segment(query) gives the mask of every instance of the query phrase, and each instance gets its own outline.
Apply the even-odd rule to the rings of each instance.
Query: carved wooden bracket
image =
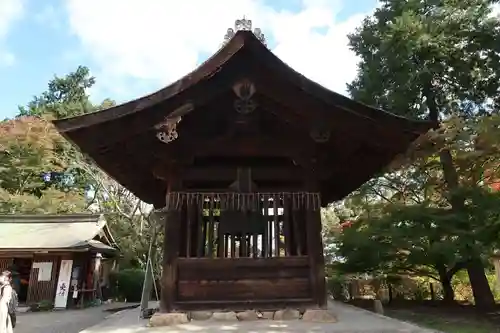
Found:
[[[313,140],[318,143],[324,143],[329,141],[331,134],[330,128],[326,125],[324,121],[317,121],[313,126],[310,131],[310,135]]]
[[[182,117],[178,116],[180,117],[166,118],[165,121],[157,125],[156,127],[158,131],[156,135],[158,139],[164,143],[169,143],[173,141],[178,138],[178,133],[176,128],[178,123],[181,121]]]
[[[176,109],[166,117],[164,121],[156,125],[155,128],[157,131],[156,135],[159,140],[164,143],[169,143],[173,141],[178,138],[177,125],[181,121],[183,116],[192,111],[195,108],[191,102],[187,102],[180,107]]]
[[[238,98],[234,103],[234,107],[237,112],[241,114],[248,114],[252,112],[256,109],[257,105],[255,101],[252,98],[256,91],[255,85],[248,79],[244,79],[239,81],[233,85],[233,90]]]

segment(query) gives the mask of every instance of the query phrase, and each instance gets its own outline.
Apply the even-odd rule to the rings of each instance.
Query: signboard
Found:
[[[71,276],[72,274],[72,270],[73,260],[62,260],[61,263],[57,285],[56,293],[54,303],[54,308],[66,308],[68,295],[69,293]]]
[[[37,276],[38,281],[49,281],[51,280],[52,272],[52,262],[34,262],[32,268],[34,269],[38,269],[38,278]]]
[[[220,223],[221,233],[224,234],[237,235],[260,234],[264,234],[267,225],[266,221],[266,217],[262,215],[259,211],[249,211],[229,210],[221,211]]]

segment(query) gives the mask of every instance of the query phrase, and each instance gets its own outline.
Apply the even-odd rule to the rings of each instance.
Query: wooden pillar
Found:
[[[271,250],[269,247],[269,240],[271,236],[269,233],[268,222],[269,224],[269,215],[268,217],[269,205],[268,197],[265,193],[263,196],[263,214],[265,221],[265,226],[264,233],[262,237],[262,249],[263,257],[267,258],[271,256]]]
[[[180,226],[181,222],[181,214],[182,210],[177,207],[172,207],[166,214],[164,234],[163,257],[163,268],[162,285],[160,305],[160,312],[171,312],[175,310],[175,304],[177,293],[177,260],[179,255],[181,230]],[[181,189],[180,175],[173,173],[169,179],[169,186],[166,194],[178,191]]]
[[[296,255],[301,256],[306,254],[306,250],[303,247],[301,228],[300,224],[305,224],[304,214],[303,216],[302,211],[299,207],[293,207],[291,216],[292,232],[292,237],[291,237],[293,244],[293,250],[292,255]]]
[[[306,227],[307,249],[310,267],[310,277],[313,294],[313,298],[318,306],[321,308],[327,308],[327,300],[325,274],[325,267],[323,249],[322,234],[321,213],[320,209],[314,209],[310,207],[306,207]],[[311,192],[318,192],[318,185],[311,172],[306,179],[306,189]]]
[[[189,240],[188,242],[189,234],[189,230],[188,211],[188,207],[187,203],[182,205],[180,214],[180,218],[181,222],[180,221],[179,240],[179,252],[178,256],[181,257],[188,257],[188,252]]]
[[[98,299],[102,300],[102,293],[100,279],[100,274],[102,258],[102,254],[97,252],[94,256],[93,261],[93,270],[92,274],[93,278],[93,288],[95,291],[95,295]]]
[[[291,221],[292,223],[291,209],[289,197],[285,194],[283,202],[283,225],[285,245],[285,256],[290,256],[297,252],[293,248],[292,228]]]
[[[198,229],[201,228],[201,222],[199,221],[199,217],[198,210],[199,210],[197,202],[193,201],[194,202],[188,202],[188,212],[187,221],[189,233],[188,238],[188,257],[197,257],[198,241],[198,236],[199,232]]]
[[[322,308],[326,308],[327,303],[326,294],[325,269],[321,231],[321,220],[320,209],[316,210],[307,210],[306,226],[308,253],[309,261],[311,270],[310,274],[313,292],[313,297],[317,303]]]

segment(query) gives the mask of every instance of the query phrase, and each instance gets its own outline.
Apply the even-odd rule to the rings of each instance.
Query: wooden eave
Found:
[[[389,163],[395,156],[404,152],[410,143],[435,125],[426,121],[413,121],[354,101],[340,94],[331,91],[299,74],[274,55],[250,31],[239,31],[225,46],[191,73],[165,88],[147,96],[101,111],[76,117],[53,121],[58,130],[98,164],[106,172],[144,201],[161,207],[164,203],[165,182],[156,178],[147,166],[156,162],[143,155],[144,150],[154,149],[144,145],[142,151],[136,147],[145,144],[143,137],[147,135],[149,140],[154,140],[154,127],[174,111],[190,103],[194,112],[202,110],[204,106],[230,92],[232,84],[244,77],[252,80],[259,95],[273,109],[293,122],[298,118],[312,122],[327,122],[336,130],[346,130],[371,145],[379,144],[379,150],[366,159],[373,159],[371,165],[351,176],[353,180],[335,179],[323,183],[322,192],[327,201],[339,199],[358,187]],[[336,164],[348,163],[356,160],[354,155],[362,152],[355,150],[350,152],[352,160],[335,160]],[[332,146],[324,145],[320,148],[326,152]],[[170,155],[175,157],[178,152],[171,148]],[[334,193],[328,193],[332,187],[338,188]],[[128,150],[129,156],[123,153]]]
[[[84,252],[88,252],[91,250],[90,247],[85,247],[81,247],[59,248],[39,248],[35,249],[29,248],[4,248],[0,249],[0,253],[21,253],[39,255],[49,255],[55,253],[63,253]]]
[[[118,251],[120,251],[120,249],[112,234],[108,224],[106,224],[103,228],[103,236],[105,240],[106,241],[102,243],[114,248]]]

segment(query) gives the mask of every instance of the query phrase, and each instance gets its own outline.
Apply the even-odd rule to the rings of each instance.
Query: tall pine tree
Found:
[[[376,10],[373,16],[366,18],[356,32],[349,37],[351,47],[361,59],[356,79],[347,87],[353,98],[398,114],[419,119],[427,118],[437,123],[452,116],[457,116],[469,119],[478,115],[497,112],[500,101],[500,20],[492,14],[492,5],[499,2],[490,0],[382,0],[380,8]],[[442,176],[447,186],[449,205],[457,215],[465,209],[466,198],[460,189],[461,184],[453,154],[445,147],[439,151]],[[495,303],[485,275],[481,256],[472,246],[466,255],[468,259],[466,265],[477,306],[490,307]],[[469,225],[464,222],[457,224],[459,228],[468,229]]]

